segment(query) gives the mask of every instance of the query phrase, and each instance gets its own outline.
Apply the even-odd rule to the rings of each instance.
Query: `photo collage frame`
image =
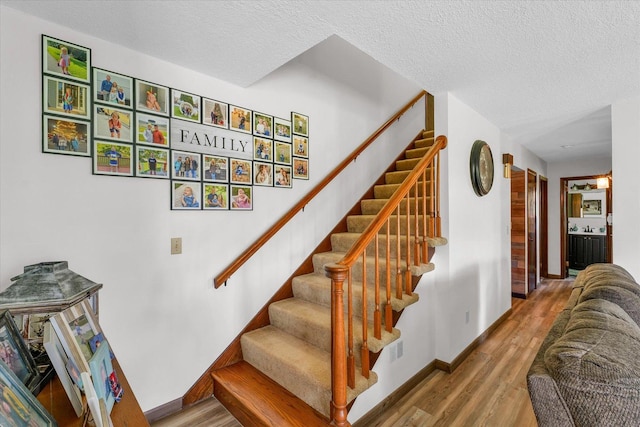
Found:
[[[42,34],[43,94],[43,152],[88,157],[92,157],[92,171],[94,175],[119,176],[170,180],[171,210],[253,210],[253,190],[258,187],[292,188],[294,179],[309,180],[309,116],[293,111],[289,117],[283,118],[127,75],[92,65],[91,49]],[[171,120],[180,120],[246,134],[251,137],[253,153],[251,160],[175,149],[171,147]]]

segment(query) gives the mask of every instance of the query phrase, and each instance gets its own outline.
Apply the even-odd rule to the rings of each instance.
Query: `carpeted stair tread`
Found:
[[[343,232],[341,233],[335,233],[331,236],[332,250],[340,252],[347,252],[358,240],[362,234],[358,232]],[[378,241],[379,257],[386,257],[387,249],[387,239],[386,234],[379,234]],[[397,248],[397,238],[394,232],[389,238],[390,258],[395,259]],[[401,257],[404,257],[406,253],[406,235],[400,235],[400,253]],[[368,244],[366,253],[373,254],[375,250],[375,239]],[[413,236],[409,240],[411,246],[415,240]]]
[[[396,184],[382,184],[374,186],[374,197],[377,199],[386,199],[390,198],[401,185],[401,182]],[[430,184],[428,180],[426,184],[426,188],[423,187],[422,181],[420,181],[418,185],[418,194],[421,195],[426,192],[426,194],[430,194]],[[413,196],[415,193],[415,185],[410,191],[410,195]]]
[[[428,152],[430,147],[426,146],[427,147],[420,147],[406,150],[405,153],[405,158],[409,159],[416,158],[422,158]]]
[[[388,201],[388,199],[364,199],[360,201],[361,210],[363,215],[374,215],[378,213],[385,205]],[[400,203],[400,210],[401,214],[407,213],[406,202]],[[418,197],[418,212],[422,212],[422,197]],[[415,205],[412,201],[409,205],[409,209],[412,214],[415,212]],[[429,201],[430,197],[427,197],[427,207],[429,207]]]
[[[363,233],[369,225],[375,220],[376,216],[371,214],[369,215],[351,215],[347,216],[347,230],[351,233]],[[397,231],[397,216],[393,214],[390,218],[390,234],[394,237]],[[400,235],[402,236],[406,235],[407,225],[407,219],[406,215],[400,215]],[[409,223],[409,229],[413,235],[415,228],[415,217],[411,216]],[[423,230],[423,215],[418,215],[418,227],[421,235]],[[382,226],[379,232],[381,234],[386,234],[386,224]]]
[[[331,351],[331,308],[326,306],[310,302],[306,300],[294,297],[273,303],[269,308],[270,324],[327,352]],[[392,332],[382,331],[380,339],[375,338],[371,317],[368,321],[368,344],[369,350],[375,353],[380,351],[386,346],[400,337],[400,331],[392,327]],[[362,342],[362,318],[355,316],[353,320],[354,338],[354,349],[360,349]],[[356,354],[356,362],[360,365],[360,354]]]
[[[304,401],[313,408],[325,416],[329,417],[331,394],[331,353],[322,350],[271,325],[243,334],[241,338],[243,356],[245,360],[266,375]],[[377,376],[374,372],[370,372],[369,379],[364,378],[357,368],[355,389],[347,388],[347,398],[348,402],[377,382]]]
[[[401,184],[411,172],[410,170],[401,170],[397,171],[393,171],[385,173],[385,184]],[[429,172],[430,168],[427,168],[427,177],[431,176]],[[423,180],[421,175],[418,179],[418,182],[422,182]]]
[[[396,166],[396,170],[413,170],[415,166],[419,163],[420,159],[421,158],[413,158],[411,159],[405,159],[397,160],[395,164]]]
[[[316,272],[295,277],[292,282],[294,297],[306,300],[316,304],[320,304],[326,307],[331,307],[331,279],[321,272]],[[418,301],[420,296],[413,292],[411,296],[403,294],[401,299],[396,299],[396,289],[392,286],[391,295],[391,306],[394,311],[399,312],[408,306]],[[362,311],[362,283],[358,281],[353,281],[352,284],[354,315],[361,316]],[[373,314],[373,310],[375,306],[375,291],[373,286],[368,286],[367,291],[367,301],[368,315],[371,320]],[[381,311],[386,307],[386,286],[381,286],[380,292],[381,304]],[[346,300],[346,291],[345,293],[345,302]]]
[[[430,148],[433,144],[435,142],[435,138],[434,137],[430,137],[428,138],[416,139],[414,142],[414,147],[417,148]]]

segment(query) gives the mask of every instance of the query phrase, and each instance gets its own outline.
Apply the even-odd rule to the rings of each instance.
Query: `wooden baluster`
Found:
[[[392,267],[391,262],[391,253],[390,230],[390,218],[387,218],[386,227],[386,288],[385,286],[386,294],[385,321],[385,328],[387,332],[392,332],[392,317],[391,294],[391,271]]]
[[[438,153],[436,157],[437,167],[437,173],[436,180],[437,178],[436,195],[436,209],[435,207],[436,215],[436,233],[435,233],[437,237],[441,237],[442,234],[441,231],[440,204],[440,154]]]
[[[413,233],[414,243],[414,250],[413,257],[415,266],[419,266],[420,262],[420,255],[421,253],[419,247],[420,243],[419,222],[419,185],[417,180],[414,186],[414,192],[415,190],[414,199],[414,229]]]
[[[376,339],[381,339],[381,321],[380,298],[379,268],[379,233],[376,233],[375,238],[375,295],[374,324],[374,335]],[[362,327],[366,328],[366,324]]]
[[[400,215],[401,211],[400,206],[403,202],[401,200],[396,209],[396,299],[402,299],[402,285],[401,260],[401,238]]]
[[[347,368],[347,383],[350,388],[355,389],[355,367],[354,344],[353,317],[353,304],[352,279],[351,268],[348,269],[348,281],[347,312],[348,316],[347,320],[348,326],[348,345]]]
[[[429,233],[430,237],[435,237],[435,214],[436,216],[435,207],[435,201],[436,197],[435,193],[434,188],[437,184],[435,182],[434,175],[434,171],[435,165],[432,160],[430,172],[430,195],[431,193],[430,202],[430,226]]]
[[[367,326],[368,322],[367,305],[367,283],[366,248],[362,254],[362,284],[363,288],[362,293],[362,314],[363,330],[362,328],[363,341],[361,351],[361,365],[362,374],[365,378],[369,378],[369,361],[368,338],[368,331]]]
[[[332,351],[331,365],[332,385],[332,397],[330,410],[330,414],[332,421],[332,425],[339,426],[348,426],[347,415],[347,388],[345,335],[343,289],[343,284],[348,272],[348,267],[338,264],[328,264],[325,267],[326,274],[332,279],[332,303],[331,307]]]
[[[425,169],[422,173],[422,193],[423,191],[422,206],[422,259],[424,263],[428,263],[428,249],[427,236],[428,238],[427,223],[428,214],[427,205],[427,174]],[[429,168],[428,164],[426,168]],[[429,197],[431,194],[429,192]]]
[[[410,213],[411,209],[410,196],[410,191],[408,191],[406,198],[406,243],[406,260],[405,283],[405,292],[407,295],[411,295],[411,274],[410,267],[411,261],[410,238]]]

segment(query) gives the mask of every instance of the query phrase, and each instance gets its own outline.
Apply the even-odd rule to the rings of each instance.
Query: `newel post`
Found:
[[[327,264],[325,267],[326,276],[332,279],[331,327],[332,335],[331,353],[332,353],[331,367],[332,385],[331,418],[332,425],[342,427],[350,426],[347,420],[347,395],[346,342],[344,324],[345,326],[344,318],[343,285],[348,273],[348,267],[338,264]]]

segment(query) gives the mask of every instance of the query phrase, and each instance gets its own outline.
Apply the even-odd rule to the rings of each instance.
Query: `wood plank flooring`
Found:
[[[558,313],[562,310],[571,292],[572,280],[544,280],[527,300],[513,298],[511,315],[450,374],[436,370],[397,403],[389,408],[372,424],[366,426],[355,423],[353,427],[397,427],[468,426],[533,427],[537,425],[526,387],[526,374],[541,343]],[[202,426],[229,427],[242,426],[213,398],[153,423],[151,427],[198,427]]]

